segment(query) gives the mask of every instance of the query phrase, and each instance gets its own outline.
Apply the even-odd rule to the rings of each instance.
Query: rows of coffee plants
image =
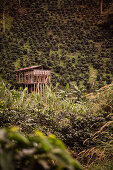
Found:
[[[90,81],[89,66],[90,65],[97,70],[96,81],[95,79],[96,88],[99,88],[106,84],[110,84],[112,80],[112,47],[113,43],[112,34],[112,30],[102,27],[98,26],[98,21],[103,20],[103,16],[100,16],[99,5],[97,2],[83,1],[73,1],[68,2],[64,1],[63,2],[59,1],[59,6],[57,1],[28,1],[21,1],[21,7],[18,2],[13,2],[11,6],[9,2],[7,2],[5,7],[6,11],[6,29],[4,35],[2,28],[2,22],[1,21],[0,40],[0,57],[1,61],[0,66],[0,70],[3,76],[2,77],[6,79],[13,84],[14,80],[14,70],[18,68],[41,64],[51,69],[52,71],[52,82],[55,86],[56,82],[58,82],[64,86],[68,83],[76,81],[78,86],[85,86],[85,88],[91,91],[91,89],[93,82]],[[107,9],[109,7],[109,3],[104,2],[104,9]],[[2,11],[0,16],[2,21]],[[9,5],[9,9],[7,8]]]

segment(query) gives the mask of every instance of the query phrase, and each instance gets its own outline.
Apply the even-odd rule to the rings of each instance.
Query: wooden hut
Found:
[[[35,66],[24,68],[20,68],[22,69],[15,70],[16,74],[16,80],[18,84],[24,88],[27,87],[29,92],[33,92],[34,91],[36,93],[42,92],[44,91],[47,84],[50,85],[51,82],[50,77],[51,73],[50,75],[50,70],[47,69],[40,65],[39,66]]]

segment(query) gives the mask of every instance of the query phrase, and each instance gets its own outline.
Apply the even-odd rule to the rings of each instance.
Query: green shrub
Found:
[[[25,134],[20,133],[16,127],[13,127],[9,129],[1,129],[0,132],[0,169],[3,170],[18,170],[16,169],[26,170],[24,169],[30,170],[39,169],[37,170],[54,169],[61,170],[65,169],[70,170],[82,170],[81,166],[77,161],[73,159],[62,142],[61,140],[57,139],[54,135],[44,136],[43,133],[39,132],[40,131],[35,131],[35,134],[27,136],[23,135]]]

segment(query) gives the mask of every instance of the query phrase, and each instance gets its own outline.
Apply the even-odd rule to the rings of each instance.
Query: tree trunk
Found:
[[[5,11],[3,9],[3,33],[5,33]]]
[[[101,16],[103,12],[103,0],[101,0],[100,11]]]
[[[20,5],[20,0],[18,0],[19,2],[19,7]]]

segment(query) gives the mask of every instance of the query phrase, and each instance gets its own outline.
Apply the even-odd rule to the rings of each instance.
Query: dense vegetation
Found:
[[[112,66],[113,62],[113,0],[107,0],[101,1],[93,0],[9,0],[1,0],[0,5],[0,92],[0,169],[5,170],[12,170],[16,169],[29,170],[38,168],[43,169],[54,169],[63,170],[67,169],[72,170],[82,169],[77,160],[81,163],[84,169],[95,170],[112,170],[113,164],[113,83],[113,70]],[[14,70],[29,66],[39,65],[43,65],[47,68],[51,69],[51,76],[52,88],[47,87],[44,94],[29,94],[26,89],[19,89],[16,84]],[[74,157],[73,159],[70,154]],[[65,143],[64,145],[61,141]],[[103,5],[101,6],[102,1]]]
[[[55,86],[56,82],[58,82],[64,86],[68,83],[76,82],[78,86],[85,86],[86,89],[90,91],[97,88],[98,89],[106,84],[110,84],[113,79],[112,75],[113,71],[112,67],[113,57],[112,59],[113,48],[113,31],[112,27],[113,25],[112,21],[113,17],[112,6],[112,1],[110,0],[108,1],[104,0],[103,5],[103,15],[100,15],[100,2],[95,0],[90,1],[90,0],[84,1],[86,0],[62,0],[64,1],[56,0],[53,1],[41,0],[34,1],[36,0],[28,1],[30,0],[11,1],[5,0],[4,3],[0,1],[1,12],[0,17],[1,20],[0,25],[0,70],[2,78],[6,79],[13,84],[16,83],[13,81],[14,75],[14,70],[18,68],[29,66],[42,64],[51,69],[52,73],[52,82]],[[3,34],[3,16],[3,12],[5,16],[5,31]]]
[[[72,153],[72,155],[80,161],[85,168],[98,169],[96,168],[105,169],[112,168],[113,146],[113,85],[106,86],[102,88],[94,93],[87,95],[82,96],[83,90],[79,90],[75,85],[71,90],[67,84],[65,91],[57,89],[57,85],[52,91],[48,88],[44,96],[32,94],[27,94],[27,89],[18,91],[14,89],[10,90],[9,87],[2,83],[1,88],[0,94],[1,98],[0,109],[1,107],[0,116],[0,126],[3,127],[18,126],[23,133],[29,134],[33,133],[34,130],[37,129],[41,131],[46,135],[53,134],[59,138],[68,146],[68,150]],[[75,94],[76,98],[73,97],[72,90]],[[79,97],[81,94],[81,98]]]
[[[74,160],[67,151],[65,145],[53,135],[49,135],[48,138],[38,131],[36,131],[34,135],[25,136],[19,132],[17,128],[14,127],[10,129],[4,129],[0,130],[0,151],[1,149],[0,158],[0,169],[5,170],[12,170],[16,169],[27,170],[33,170],[56,169],[60,170],[64,169],[68,169],[72,170],[76,169],[77,170],[81,170],[82,168],[77,161]]]

